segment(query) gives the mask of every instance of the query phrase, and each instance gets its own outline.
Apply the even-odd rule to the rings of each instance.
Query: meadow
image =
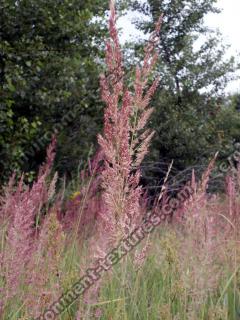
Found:
[[[116,14],[112,1],[110,5],[109,33],[110,37],[106,45],[106,73],[101,76],[102,99],[105,103],[104,124],[103,132],[98,135],[99,150],[80,173],[78,178],[69,185],[65,184],[52,169],[58,137],[53,137],[52,142],[48,148],[46,160],[39,170],[37,180],[27,185],[23,174],[19,180],[14,173],[7,185],[2,188],[0,210],[0,316],[2,320],[54,319],[71,320],[89,319],[120,320],[148,319],[179,320],[223,320],[240,318],[240,236],[239,232],[240,196],[240,166],[230,165],[226,174],[225,193],[209,194],[208,184],[218,156],[211,160],[201,179],[197,179],[193,170],[191,179],[174,195],[168,192],[168,173],[160,192],[154,201],[150,202],[140,183],[141,173],[140,166],[147,153],[154,133],[147,126],[154,108],[149,105],[159,82],[159,78],[151,79],[158,56],[156,48],[161,30],[162,17],[160,17],[146,47],[144,60],[136,68],[134,84],[127,88],[121,51],[116,26]],[[131,238],[140,228],[142,233],[135,242]],[[84,285],[78,282],[86,276],[86,269],[89,277]]]

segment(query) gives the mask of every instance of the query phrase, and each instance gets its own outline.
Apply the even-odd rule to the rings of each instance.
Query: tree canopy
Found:
[[[85,156],[95,137],[96,127],[100,121],[98,117],[101,106],[98,96],[99,60],[102,56],[103,43],[102,38],[105,33],[104,17],[109,1],[88,0],[84,1],[72,0],[24,0],[20,1],[4,0],[0,3],[1,19],[1,39],[0,62],[1,69],[0,78],[2,94],[0,96],[0,121],[1,125],[0,138],[0,150],[1,166],[0,171],[7,175],[9,171],[22,169],[26,171],[35,170],[43,158],[45,148],[49,143],[53,129],[58,123],[63,123],[59,135],[58,169],[63,170],[77,166],[80,154]],[[61,121],[66,114],[68,121]]]
[[[144,17],[136,21],[136,27],[146,33],[151,31],[160,14],[163,14],[163,23],[161,31],[161,41],[159,45],[159,62],[155,72],[160,75],[161,81],[158,90],[154,97],[153,104],[156,110],[152,120],[152,125],[156,132],[154,143],[152,149],[152,160],[157,161],[164,161],[169,164],[173,159],[176,170],[183,170],[192,165],[206,163],[215,152],[223,147],[220,132],[225,129],[219,127],[220,122],[217,120],[221,115],[224,102],[224,90],[228,82],[234,75],[236,64],[233,57],[226,60],[227,45],[223,44],[220,33],[212,31],[204,25],[204,17],[209,13],[216,13],[220,12],[215,6],[216,0],[150,0],[146,2],[134,1],[131,5],[132,9],[141,13]],[[136,42],[134,47],[141,56],[143,46]]]
[[[14,169],[18,172],[23,170],[29,173],[29,180],[44,158],[46,146],[55,132],[58,137],[58,146],[56,169],[62,173],[72,174],[77,168],[80,162],[88,157],[96,145],[96,136],[102,126],[102,105],[99,92],[99,75],[102,70],[102,64],[106,26],[105,21],[109,1],[91,0],[82,1],[76,0],[2,0],[0,6],[2,14],[1,20],[0,77],[1,88],[0,103],[0,162],[1,180],[5,180]],[[161,0],[135,1],[117,1],[120,10],[133,10],[139,12],[148,19],[141,18],[136,21],[136,27],[146,33],[151,32],[159,15],[163,13],[163,22],[159,47],[159,60],[155,72],[162,79],[152,102],[155,109],[150,125],[156,132],[149,159],[157,163],[163,163],[165,168],[173,159],[175,170],[182,170],[197,163],[205,164],[215,152],[235,143],[239,140],[238,130],[239,126],[238,97],[232,98],[231,102],[226,102],[225,87],[237,68],[233,58],[226,59],[227,46],[221,41],[221,35],[205,27],[203,18],[210,12],[217,14],[216,0]],[[132,61],[142,57],[144,44],[144,40],[127,44],[126,51],[130,83]],[[165,174],[157,175],[158,181]]]

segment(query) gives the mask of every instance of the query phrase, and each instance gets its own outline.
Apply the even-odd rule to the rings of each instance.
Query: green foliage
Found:
[[[152,150],[152,157],[155,161],[164,160],[169,164],[173,158],[176,170],[182,170],[191,165],[198,163],[206,163],[213,154],[222,147],[218,132],[224,130],[225,123],[215,123],[223,105],[224,89],[228,81],[232,78],[236,67],[233,58],[226,59],[225,54],[227,47],[221,44],[221,37],[219,33],[210,30],[203,25],[203,18],[208,12],[216,13],[220,10],[215,8],[216,0],[203,0],[199,1],[191,0],[175,0],[169,1],[149,0],[147,5],[134,0],[132,7],[145,15],[149,19],[142,19],[136,22],[137,27],[146,33],[151,31],[153,24],[162,12],[164,16],[161,34],[161,42],[159,46],[160,58],[156,72],[161,77],[161,82],[153,102],[156,111],[151,124],[156,131],[155,139]],[[135,44],[140,56],[142,53],[142,45]]]
[[[234,95],[229,97],[228,101],[225,101],[220,113],[218,115],[216,119],[216,126],[220,135],[221,140],[224,146],[228,144],[232,145],[235,143],[239,143],[240,141],[240,113],[238,109],[238,107],[239,95]]]
[[[220,151],[218,159],[220,163],[224,161],[231,165],[233,164],[234,160],[229,160],[234,157],[234,153],[239,152],[240,132],[240,112],[238,111],[238,107],[239,95],[232,95],[225,100],[224,105],[218,115],[217,115],[215,123],[217,131],[222,147]]]
[[[96,129],[99,125],[98,117],[94,116],[101,111],[101,104],[98,97],[99,62],[96,57],[100,59],[103,45],[102,37],[105,32],[104,14],[107,9],[108,1],[89,0],[85,1],[69,0],[59,1],[47,0],[27,0],[21,1],[3,0],[0,5],[1,17],[0,79],[2,91],[0,97],[0,121],[1,125],[0,138],[0,156],[1,160],[0,169],[6,177],[14,169],[18,171],[22,169],[26,171],[35,170],[44,157],[44,151],[51,135],[53,126],[59,123],[64,116],[70,112],[76,115],[60,129],[61,140],[64,144],[59,151],[59,158],[71,159],[70,171],[77,164],[79,156],[83,157],[88,153],[89,146],[93,143]],[[34,143],[39,145],[38,140],[48,132],[48,138],[25,159],[24,155]],[[71,150],[63,148],[71,142]],[[63,170],[62,164],[57,162],[57,167]],[[86,128],[94,128],[87,132]],[[78,133],[76,128],[81,128]],[[72,142],[74,136],[76,142]]]

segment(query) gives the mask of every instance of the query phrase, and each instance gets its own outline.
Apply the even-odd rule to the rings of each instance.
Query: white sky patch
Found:
[[[223,41],[227,44],[231,45],[231,48],[228,50],[227,57],[232,56],[236,57],[240,57],[240,36],[239,38],[240,30],[240,0],[218,0],[217,6],[223,11],[219,14],[208,14],[205,18],[205,24],[213,29],[219,29],[219,30],[223,36]],[[118,20],[118,25],[122,31],[120,40],[122,44],[123,43],[129,40],[140,38],[144,36],[140,31],[136,30],[135,26],[133,25],[132,20],[138,18],[142,18],[142,15],[131,12],[129,12],[126,16],[122,17]],[[240,80],[232,81],[227,87],[226,92],[240,92]],[[240,75],[240,71],[238,74]]]
[[[223,11],[219,14],[208,14],[205,19],[206,25],[214,29],[219,29],[223,37],[224,42],[232,46],[228,49],[227,57],[231,56],[239,57],[240,51],[240,41],[239,37],[240,29],[240,0],[218,0],[218,7]],[[240,80],[236,80],[238,81],[233,81],[227,86],[226,90],[229,92],[236,92],[240,93]],[[240,72],[238,72],[239,77],[240,76]]]
[[[144,36],[143,32],[137,30],[133,23],[134,20],[140,19],[144,19],[144,17],[146,21],[146,18],[140,13],[129,11],[126,15],[119,18],[117,22],[117,24],[120,29],[121,33],[120,40],[122,44],[126,42],[127,41],[135,40],[139,38],[143,38]]]

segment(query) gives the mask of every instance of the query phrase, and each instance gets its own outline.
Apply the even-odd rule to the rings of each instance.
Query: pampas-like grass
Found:
[[[142,67],[137,66],[133,93],[125,87],[124,78],[125,74],[124,71],[121,51],[116,26],[116,16],[113,2],[110,2],[110,9],[111,13],[109,22],[110,40],[107,41],[106,48],[106,63],[108,70],[108,76],[101,76],[102,98],[106,105],[104,116],[104,127],[103,134],[98,136],[98,140],[104,155],[104,169],[101,175],[102,195],[103,206],[100,212],[98,221],[99,233],[104,234],[104,247],[99,250],[103,253],[124,236],[128,235],[139,225],[141,218],[140,200],[143,194],[142,189],[139,184],[141,172],[138,168],[148,151],[148,146],[154,133],[145,128],[153,109],[148,107],[151,98],[158,85],[158,80],[157,78],[149,88],[147,88],[149,76],[152,72],[157,61],[158,56],[155,49],[159,40],[159,34],[161,23],[161,17],[157,23],[156,27],[145,49],[145,56]]]
[[[2,300],[2,304],[6,305],[8,301],[20,295],[21,287],[24,287],[28,274],[28,267],[35,249],[39,231],[39,222],[42,218],[42,209],[49,199],[48,185],[47,181],[52,165],[54,159],[55,151],[54,151],[56,142],[55,138],[48,149],[46,162],[40,169],[37,181],[30,187],[25,185],[23,182],[24,174],[21,178],[15,190],[13,181],[14,177],[10,180],[6,195],[6,200],[4,206],[2,207],[1,218],[4,219],[7,225],[5,232],[6,239],[4,252],[2,254],[1,272],[4,279],[4,283]],[[51,189],[53,188],[50,183]]]

